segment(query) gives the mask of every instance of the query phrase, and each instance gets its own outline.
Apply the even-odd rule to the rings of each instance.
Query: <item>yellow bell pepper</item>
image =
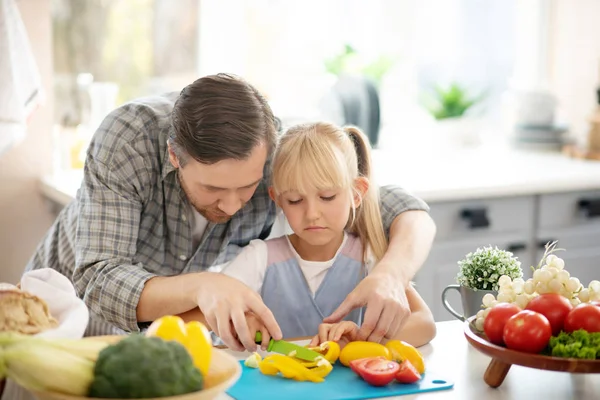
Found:
[[[323,368],[316,371],[307,368],[293,358],[279,354],[273,354],[263,359],[259,364],[259,370],[266,375],[275,375],[280,372],[284,378],[293,379],[299,381],[323,382],[324,380],[320,374],[324,374],[328,366],[324,365],[316,368]]]
[[[186,325],[187,336],[184,345],[191,355],[195,365],[205,377],[208,373],[212,356],[212,339],[208,330],[205,325],[198,321],[189,321]]]
[[[146,336],[152,336],[159,337],[165,340],[173,340],[182,344],[187,350],[191,356],[196,367],[203,375],[207,376],[210,365],[212,350],[212,340],[209,332],[205,325],[198,321],[191,321],[186,324],[180,317],[174,316],[164,316],[154,321],[147,330]]]
[[[354,341],[347,344],[341,351],[339,357],[339,361],[345,366],[349,366],[350,362],[357,359],[372,357],[382,356],[391,361],[392,356],[388,348],[381,344],[373,342],[363,341]]]
[[[322,354],[324,358],[332,364],[333,364],[337,361],[340,354],[340,347],[338,343],[333,341],[327,341],[320,344],[322,345],[315,347],[307,347],[311,350]]]
[[[421,353],[413,346],[406,342],[397,340],[389,340],[385,346],[391,353],[393,361],[401,362],[407,359],[415,367],[420,374],[422,374],[425,372],[425,368],[424,359]]]

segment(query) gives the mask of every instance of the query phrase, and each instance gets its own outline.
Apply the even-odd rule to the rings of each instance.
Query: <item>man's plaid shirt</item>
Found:
[[[276,207],[269,197],[267,187],[270,178],[268,164],[263,179],[250,201],[226,224],[209,224],[197,249],[193,249],[190,222],[190,207],[178,181],[178,176],[168,157],[167,139],[171,130],[170,114],[178,93],[135,100],[120,107],[107,116],[93,137],[87,154],[83,181],[74,201],[64,208],[27,265],[27,270],[48,267],[55,269],[72,279],[78,294],[84,299],[92,315],[126,331],[139,331],[136,316],[136,307],[145,282],[155,276],[166,276],[199,271],[230,261],[251,240],[268,236],[276,216]],[[382,187],[380,191],[384,226],[388,230],[394,218],[403,211],[411,209],[428,210],[427,204],[397,187]]]

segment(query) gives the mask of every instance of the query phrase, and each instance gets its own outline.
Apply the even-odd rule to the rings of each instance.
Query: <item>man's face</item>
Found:
[[[250,200],[263,177],[263,171],[267,156],[267,146],[262,144],[255,147],[247,160],[241,160],[226,159],[211,165],[202,164],[190,157],[185,166],[181,167],[174,153],[169,149],[170,160],[173,166],[178,169],[180,183],[191,205],[210,222],[217,223],[225,223]]]

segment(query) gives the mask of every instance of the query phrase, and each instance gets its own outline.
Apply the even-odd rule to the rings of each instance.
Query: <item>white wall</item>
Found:
[[[1,156],[0,161],[0,282],[17,282],[27,261],[33,252],[39,241],[53,221],[53,217],[39,193],[38,186],[39,176],[50,171],[52,158],[51,145],[52,107],[52,63],[51,40],[51,0],[24,0],[17,3],[29,35],[35,57],[42,76],[46,98],[44,105],[33,114],[25,140]]]
[[[560,107],[571,126],[573,131],[581,141],[585,140],[589,126],[588,119],[591,114],[596,108],[596,90],[600,85],[600,0],[548,0],[553,2],[553,8],[550,32],[550,80],[560,103]]]

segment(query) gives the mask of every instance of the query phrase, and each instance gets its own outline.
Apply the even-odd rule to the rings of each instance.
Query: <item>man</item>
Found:
[[[201,311],[210,327],[227,345],[236,350],[256,348],[244,314],[252,312],[262,319],[274,339],[281,339],[281,333],[272,315],[257,294],[240,282],[209,268],[229,262],[249,240],[268,237],[276,215],[276,208],[268,195],[269,159],[276,145],[276,123],[270,107],[256,89],[241,79],[230,75],[219,74],[201,78],[177,94],[138,99],[119,107],[107,116],[93,137],[86,158],[83,181],[75,200],[64,209],[29,263],[27,269],[51,267],[71,278],[79,295],[85,300],[92,316],[87,334],[97,334],[103,323],[134,333],[162,315],[180,315],[193,319],[194,310]],[[397,330],[410,312],[404,289],[426,258],[435,233],[435,227],[427,212],[427,205],[398,188],[381,188],[382,215],[390,240],[389,250],[370,276],[363,281],[325,322],[340,320],[354,308],[368,306],[360,338],[380,341],[388,330]]]

